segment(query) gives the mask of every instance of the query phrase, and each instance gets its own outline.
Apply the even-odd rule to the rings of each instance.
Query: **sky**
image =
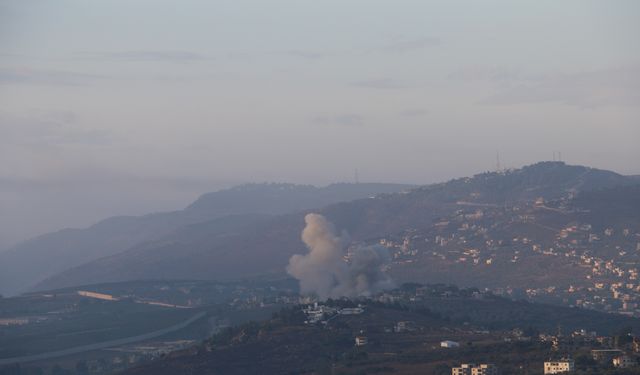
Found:
[[[182,208],[203,193],[246,182],[289,182],[321,185],[353,180],[356,167],[361,181],[431,183],[495,169],[497,151],[504,167],[517,167],[552,158],[559,151],[566,162],[640,175],[640,1],[533,1],[320,0],[0,0],[0,249],[43,232],[69,227],[84,227],[111,215],[134,215]]]

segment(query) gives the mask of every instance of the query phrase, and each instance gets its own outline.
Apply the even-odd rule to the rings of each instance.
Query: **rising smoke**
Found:
[[[296,254],[291,257],[287,269],[288,273],[299,280],[301,293],[306,294],[315,294],[321,299],[343,297],[367,296],[378,291],[393,287],[393,282],[381,271],[381,266],[389,262],[389,256],[387,250],[380,246],[360,246],[354,249],[348,262],[344,261],[345,250],[349,242],[347,234],[338,235],[334,226],[321,215],[317,214],[307,214],[305,218],[306,226],[302,233],[302,239],[308,248],[310,253],[303,255]]]

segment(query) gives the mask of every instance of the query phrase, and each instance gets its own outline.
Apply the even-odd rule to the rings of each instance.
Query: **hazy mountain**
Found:
[[[203,195],[184,210],[140,216],[114,217],[110,218],[84,229],[67,229],[43,235],[22,243],[7,251],[0,253],[0,293],[11,294],[24,291],[46,278],[76,266],[104,257],[117,254],[144,242],[160,239],[188,225],[208,221],[206,231],[215,231],[220,228],[237,229],[234,225],[229,226],[223,221],[209,221],[215,219],[230,215],[248,215],[248,222],[255,223],[255,214],[275,215],[328,205],[332,203],[368,197],[376,194],[400,191],[412,187],[408,185],[392,184],[362,183],[358,184],[334,184],[324,187],[316,187],[308,185],[278,184],[250,184]],[[240,217],[235,217],[231,222],[238,224],[244,220]],[[197,234],[193,234],[194,239],[199,238]],[[192,233],[187,228],[186,233]]]
[[[470,178],[461,178],[444,183],[427,186],[403,193],[380,195],[372,199],[363,199],[330,205],[319,211],[335,224],[339,230],[347,230],[354,241],[365,241],[400,232],[410,228],[432,228],[435,221],[460,209],[460,204],[499,207],[510,202],[533,200],[540,197],[550,200],[581,192],[632,184],[634,180],[612,172],[577,166],[569,166],[559,162],[544,162],[512,171],[496,173],[483,173]],[[98,282],[120,281],[149,278],[235,279],[270,273],[282,274],[291,254],[304,252],[304,246],[300,240],[300,233],[304,224],[302,212],[276,217],[248,227],[239,234],[213,238],[199,232],[210,230],[205,226],[199,228],[191,227],[190,236],[182,233],[167,238],[161,243],[136,247],[125,252],[85,264],[53,277],[38,285],[39,289],[54,288]]]
[[[216,212],[219,216],[246,213],[258,213],[281,214],[305,209],[322,207],[336,202],[349,201],[385,193],[393,193],[412,188],[410,185],[360,183],[356,184],[344,183],[339,183],[320,188],[310,185],[280,184],[247,184],[213,193],[204,194],[183,211],[192,215],[208,215],[212,212]]]

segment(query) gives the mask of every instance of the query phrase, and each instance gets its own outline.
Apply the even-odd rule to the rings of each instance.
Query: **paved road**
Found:
[[[207,312],[201,312],[180,323],[173,326],[148,333],[140,335],[113,340],[92,344],[66,349],[38,354],[18,357],[0,359],[0,365],[30,362],[39,360],[43,360],[86,352],[124,345],[151,339],[173,332],[180,330],[186,327],[205,316]]]

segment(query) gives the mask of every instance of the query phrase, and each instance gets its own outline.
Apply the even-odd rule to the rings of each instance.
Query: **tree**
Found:
[[[75,367],[77,375],[88,375],[89,373],[89,369],[86,362],[87,361],[81,360],[77,362]]]
[[[19,375],[23,374],[22,370],[19,364],[15,364],[2,368],[0,368],[0,375]]]
[[[614,336],[614,347],[618,348],[622,348],[627,344],[631,343],[633,341],[633,337],[628,333],[622,333],[622,332],[619,334]]]
[[[592,357],[592,356],[586,353],[582,353],[575,356],[575,364],[578,369],[584,370],[589,369],[594,367],[598,364],[597,363]]]
[[[451,374],[451,367],[445,364],[441,363],[437,365],[434,370],[434,374],[439,375],[447,375]]]

